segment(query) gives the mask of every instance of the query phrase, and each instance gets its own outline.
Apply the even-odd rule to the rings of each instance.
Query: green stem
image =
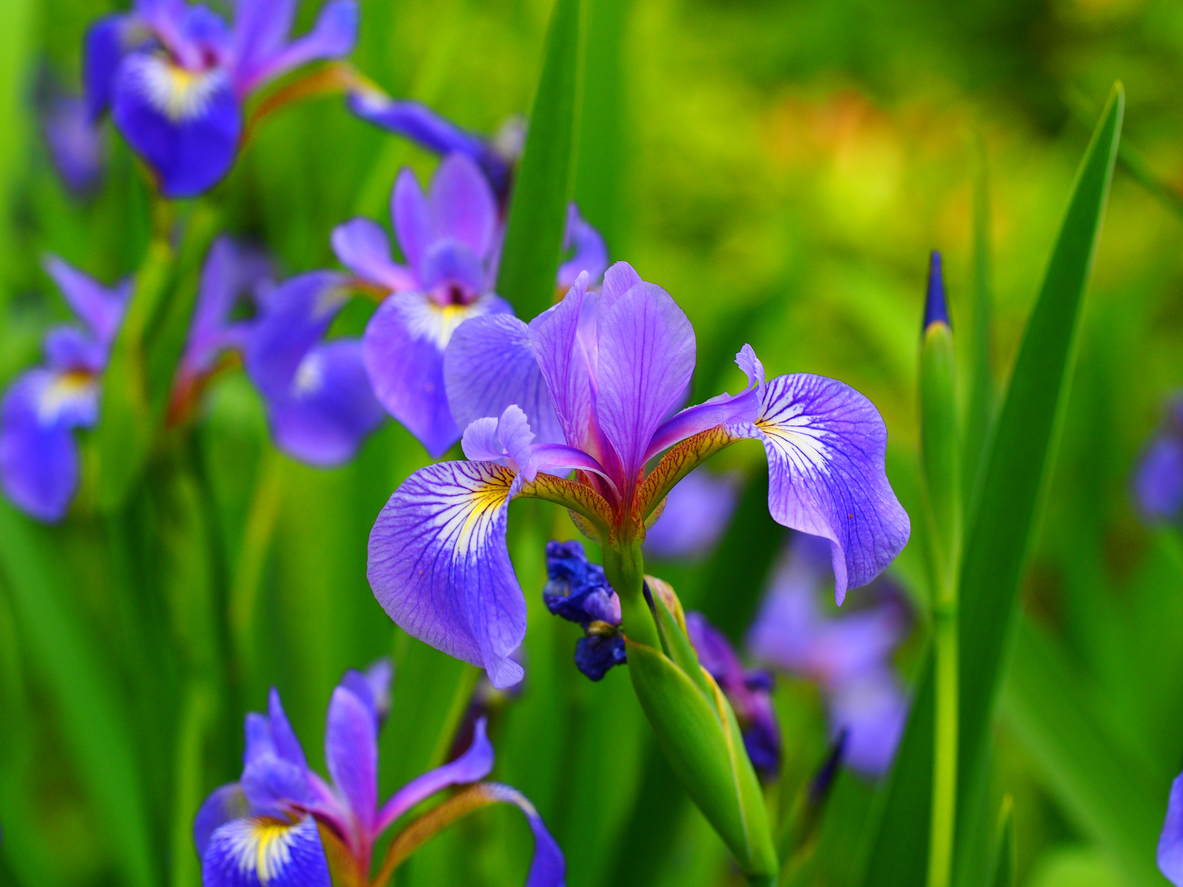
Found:
[[[929,887],[947,887],[950,880],[955,834],[957,791],[959,702],[957,593],[955,580],[944,579],[939,585],[934,613],[934,631],[936,691],[934,773],[928,880]]]
[[[603,564],[606,577],[620,599],[623,625],[626,634],[630,640],[647,645],[660,651],[662,647],[652,612],[644,596],[644,564],[639,541],[623,540],[619,549],[606,545],[603,549]]]

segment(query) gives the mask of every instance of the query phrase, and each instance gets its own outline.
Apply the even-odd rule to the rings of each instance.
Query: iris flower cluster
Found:
[[[297,884],[306,887],[330,887],[334,883],[385,885],[398,864],[420,843],[461,815],[498,802],[517,806],[526,816],[536,841],[527,887],[561,887],[566,869],[562,855],[530,801],[510,786],[482,781],[492,770],[495,756],[482,719],[477,721],[469,747],[455,759],[413,779],[380,805],[378,790],[378,732],[390,708],[391,665],[383,659],[365,673],[349,671],[334,690],[328,708],[325,733],[325,758],[329,781],[310,769],[302,748],[285,715],[278,692],[271,690],[267,714],[247,714],[243,772],[239,781],[215,789],[202,806],[194,823],[194,838],[201,861],[204,887],[264,887],[269,884]],[[395,836],[375,877],[370,880],[376,842],[414,807],[453,786],[469,787],[411,823]]]

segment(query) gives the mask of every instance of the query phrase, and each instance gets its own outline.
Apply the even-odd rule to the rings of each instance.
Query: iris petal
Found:
[[[526,887],[562,887],[565,880],[565,860],[561,850],[546,828],[545,824],[534,805],[521,793],[509,786],[497,783],[487,783],[482,787],[493,800],[517,806],[525,815],[535,839],[535,850],[528,876]]]
[[[526,627],[526,604],[508,556],[506,533],[508,503],[516,491],[515,476],[511,470],[492,462],[443,462],[423,468],[411,475],[393,494],[376,521],[370,536],[367,573],[372,590],[385,611],[404,631],[446,653],[486,669],[494,686],[501,688],[517,683],[525,672],[509,656],[523,641]]]
[[[358,23],[357,4],[352,0],[332,0],[322,8],[312,31],[262,58],[256,58],[251,68],[236,70],[235,87],[240,98],[253,91],[266,82],[294,68],[315,60],[340,58],[350,53],[356,42]]]
[[[248,812],[248,803],[238,783],[231,783],[220,787],[210,794],[199,810],[194,823],[194,838],[198,856],[203,857],[214,831],[228,822],[245,817]]]
[[[1162,873],[1177,887],[1183,887],[1183,774],[1172,781],[1167,812],[1157,850],[1157,862]]]
[[[487,179],[475,162],[463,153],[450,153],[443,159],[432,180],[430,199],[435,237],[450,237],[464,243],[479,257],[485,257],[492,246],[497,219],[497,206],[495,197]]]
[[[131,291],[131,279],[126,279],[110,289],[56,256],[49,255],[44,262],[45,270],[53,279],[74,312],[86,325],[100,342],[109,344],[115,336]]]
[[[754,424],[730,426],[729,432],[762,440],[769,464],[769,507],[772,517],[782,525],[831,540],[836,600],[841,605],[847,588],[863,585],[882,572],[906,545],[910,531],[909,519],[892,490],[885,473],[886,427],[872,402],[842,382],[809,374],[792,374],[773,379],[765,386],[760,416]]]
[[[538,366],[550,396],[552,405],[566,442],[574,446],[586,447],[592,415],[592,386],[595,366],[581,335],[581,320],[587,298],[588,277],[581,274],[562,301],[532,322],[533,342]]]
[[[376,222],[359,216],[336,227],[332,233],[332,246],[339,261],[364,280],[373,282],[393,290],[412,289],[416,282],[406,269],[392,261],[390,243],[385,231]]]
[[[325,740],[325,759],[328,770],[339,793],[346,801],[363,834],[371,834],[377,809],[377,722],[372,707],[347,688],[339,685],[334,691],[330,702]]]
[[[315,820],[308,816],[294,824],[267,817],[253,817],[233,820],[215,830],[211,836],[202,859],[203,887],[331,887],[328,865]]]

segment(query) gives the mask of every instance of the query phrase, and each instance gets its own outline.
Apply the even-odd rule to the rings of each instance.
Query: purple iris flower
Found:
[[[1157,850],[1157,860],[1159,868],[1167,879],[1177,887],[1183,887],[1183,773],[1172,782],[1167,811]]]
[[[600,681],[611,667],[625,663],[627,658],[623,634],[619,630],[622,620],[619,599],[607,580],[602,567],[587,560],[581,543],[577,541],[561,542],[549,541],[546,548],[548,579],[543,595],[544,602],[551,613],[581,626],[586,635],[577,641],[575,659],[576,667],[593,681]]]
[[[1168,407],[1165,418],[1159,430],[1146,446],[1135,471],[1132,484],[1135,501],[1145,520],[1152,523],[1175,521],[1183,510],[1183,396],[1173,400]]]
[[[683,481],[670,492],[666,505],[659,518],[647,531],[645,541],[645,553],[661,558],[698,558],[708,554],[729,524],[737,502],[739,493],[739,478],[734,474],[717,474],[702,466],[688,474]]]
[[[354,0],[333,0],[326,4],[311,32],[294,40],[288,40],[296,11],[296,0],[237,0],[232,27],[204,5],[189,5],[183,0],[135,0],[132,12],[100,18],[89,29],[85,43],[84,83],[88,112],[93,123],[110,107],[114,121],[131,146],[156,172],[162,192],[169,197],[189,197],[209,189],[227,173],[235,158],[243,128],[243,105],[251,93],[283,73],[314,60],[343,57],[352,50],[357,32],[357,9]]]
[[[43,521],[56,522],[64,518],[79,483],[79,454],[73,430],[95,426],[99,413],[99,377],[104,370],[132,288],[130,277],[109,289],[56,257],[49,257],[45,266],[83,326],[61,326],[50,329],[44,339],[45,364],[22,374],[11,385],[0,404],[0,484],[11,501],[28,514]]]
[[[246,719],[246,747],[241,781],[216,789],[204,803],[195,820],[194,835],[206,887],[261,887],[272,884],[331,887],[329,859],[341,859],[351,871],[341,874],[348,883],[369,883],[374,845],[386,830],[418,804],[449,787],[477,783],[474,808],[491,803],[512,803],[525,812],[536,840],[528,887],[560,887],[565,873],[564,858],[530,802],[509,786],[480,782],[492,769],[495,757],[482,721],[477,723],[473,743],[461,757],[414,779],[380,805],[378,790],[378,737],[384,699],[389,701],[390,664],[381,662],[367,673],[348,672],[334,691],[328,708],[324,755],[330,778],[328,782],[309,768],[302,749],[284,713],[277,691],[271,690],[267,715],[250,713]],[[323,841],[333,841],[337,853],[327,854]]]
[[[815,536],[796,534],[749,634],[748,643],[754,657],[774,668],[815,682],[827,695],[832,735],[848,734],[843,755],[853,768],[868,775],[881,775],[890,766],[906,720],[908,703],[891,662],[891,654],[907,634],[910,619],[900,596],[877,585],[880,601],[873,606],[835,618],[824,618],[819,611],[817,595],[832,578],[827,540]]]
[[[746,669],[727,638],[701,614],[691,611],[685,616],[688,635],[701,665],[715,680],[731,704],[741,729],[745,747],[754,767],[761,776],[769,780],[776,779],[780,771],[782,743],[771,695],[774,685],[773,676],[767,671]]]
[[[101,179],[105,157],[105,145],[102,131],[90,118],[83,98],[54,91],[42,101],[41,116],[42,131],[55,169],[68,189],[76,194],[84,194],[95,188]]]
[[[513,312],[511,306],[493,291],[504,231],[493,191],[485,175],[467,155],[454,152],[443,158],[426,196],[410,169],[401,170],[393,189],[391,210],[394,232],[406,264],[394,262],[387,233],[376,222],[358,217],[337,227],[331,240],[338,259],[365,283],[389,293],[370,320],[363,339],[363,356],[376,395],[388,412],[410,430],[436,459],[462,435],[450,408],[444,382],[444,352],[455,329],[468,318]],[[607,259],[602,239],[570,207],[568,237],[575,254],[560,270],[559,277],[574,275],[575,264],[601,273]]]
[[[349,297],[349,279],[344,275],[324,270],[301,274],[257,295],[260,308],[247,333],[244,348],[246,370],[264,398],[275,445],[297,459],[318,466],[333,466],[351,459],[365,437],[380,425],[385,415],[372,390],[363,361],[363,341],[353,338],[324,339],[329,327]]]
[[[669,416],[681,401],[695,364],[695,337],[688,319],[666,291],[642,279],[626,262],[607,271],[600,293],[589,292],[587,273],[581,275],[562,301],[527,324],[505,313],[473,318],[456,328],[443,359],[447,398],[456,421],[465,428],[462,448],[470,461],[443,462],[414,472],[393,494],[374,525],[369,542],[368,579],[381,605],[405,631],[445,652],[485,668],[496,687],[518,681],[522,670],[507,657],[524,640],[527,608],[507,553],[506,532],[509,500],[521,495],[547,499],[570,507],[588,533],[607,544],[623,535],[640,544],[646,521],[681,477],[717,450],[743,439],[759,439],[769,461],[771,515],[781,524],[829,538],[838,602],[849,587],[867,583],[886,567],[907,542],[910,524],[883,471],[887,430],[872,404],[846,384],[800,373],[766,381],[763,368],[749,345],[736,357],[750,384],[740,395],[722,395]],[[670,449],[647,474],[645,466]],[[561,476],[578,471],[574,482]]]

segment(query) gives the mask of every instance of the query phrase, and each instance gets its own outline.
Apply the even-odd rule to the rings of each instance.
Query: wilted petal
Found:
[[[599,321],[599,344],[597,412],[601,428],[621,459],[625,479],[634,478],[643,465],[650,441],[663,421],[678,404],[690,380],[695,362],[695,340],[693,328],[683,312],[666,291],[655,285],[643,282],[634,286],[609,305],[602,303]]]
[[[372,390],[364,364],[362,343],[355,339],[336,339],[312,348],[301,360],[286,395],[268,398],[268,412],[272,433],[277,446],[294,457],[309,464],[327,467],[338,465],[351,459],[365,438],[381,424],[384,413]]]
[[[21,509],[42,521],[55,522],[64,518],[77,487],[79,476],[79,455],[72,428],[93,425],[98,415],[98,390],[90,376],[34,368],[17,378],[0,405],[0,482],[6,495]]]
[[[328,865],[315,820],[309,816],[293,824],[269,817],[255,817],[232,820],[213,832],[202,858],[202,873],[203,887],[331,887]]]
[[[383,509],[370,534],[367,573],[372,590],[389,616],[406,632],[448,654],[486,668],[494,687],[504,688],[520,681],[524,670],[509,657],[522,643],[526,627],[526,606],[509,558],[505,539],[508,504],[514,490],[514,473],[492,462],[444,462],[416,471],[397,489]]]
[[[909,538],[910,522],[892,490],[885,473],[886,428],[877,410],[869,400],[842,382],[809,374],[792,374],[773,379],[765,386],[761,413],[754,425],[732,427],[733,432],[762,440],[769,464],[769,507],[772,517],[782,525],[831,540],[836,600],[841,605],[847,588],[864,585],[881,572],[901,551]]]
[[[247,816],[248,812],[248,803],[238,783],[231,783],[220,787],[210,794],[199,810],[194,822],[194,838],[198,856],[203,857],[211,836],[215,830],[229,821]]]
[[[738,498],[739,484],[735,475],[717,475],[701,467],[688,474],[668,495],[666,506],[654,525],[647,530],[644,543],[647,554],[668,558],[684,557],[693,558],[701,556],[710,550],[728,526]]]
[[[369,219],[358,217],[339,225],[333,230],[331,238],[332,246],[339,261],[362,279],[396,291],[415,287],[415,280],[406,269],[392,261],[390,243],[385,231],[381,226]]]
[[[499,417],[509,405],[517,405],[525,412],[538,443],[558,443],[564,440],[544,379],[535,356],[530,329],[524,322],[508,313],[472,318],[457,327],[444,353],[444,377],[449,407],[458,427],[467,428],[474,420],[485,417]]]
[[[1183,887],[1183,774],[1172,782],[1166,816],[1158,844],[1157,855],[1158,866],[1166,878],[1177,887]]]
[[[572,251],[571,256],[559,268],[557,280],[558,287],[566,288],[572,286],[581,272],[587,271],[592,282],[600,281],[608,265],[608,254],[606,245],[601,234],[581,217],[576,204],[573,202],[568,205],[568,212],[563,245],[563,252]]]
[[[242,128],[241,110],[225,70],[217,68],[195,73],[174,65],[161,56],[136,52],[124,59],[117,74],[113,97],[113,118],[130,145],[143,157],[158,175],[162,192],[171,198],[195,196],[215,185],[229,170],[234,161]]]
[[[372,704],[368,704],[344,686],[337,686],[330,701],[325,740],[325,762],[338,793],[344,798],[363,834],[369,834],[373,826],[377,808],[377,722]]]
[[[132,282],[128,278],[110,289],[56,256],[48,255],[44,262],[45,270],[53,279],[74,312],[90,329],[100,342],[111,343],[116,333],[131,291]]]
[[[488,783],[481,786],[491,799],[501,802],[515,805],[525,814],[535,839],[535,852],[531,864],[526,887],[563,887],[565,876],[565,860],[561,850],[550,834],[533,804],[522,794],[509,786],[497,783]]]
[[[374,393],[387,411],[410,430],[436,459],[461,436],[450,410],[444,382],[444,351],[457,327],[468,318],[511,310],[507,304],[495,296],[486,296],[467,306],[438,306],[422,293],[395,293],[386,299],[370,319],[363,338],[363,355]]]
[[[256,57],[250,68],[241,68],[235,72],[235,87],[238,97],[243,97],[263,84],[289,70],[315,60],[340,58],[351,52],[356,42],[358,19],[357,4],[352,0],[332,0],[322,8],[312,31],[264,57]]]
[[[415,806],[447,787],[476,782],[488,775],[494,764],[494,750],[487,737],[485,717],[481,717],[476,722],[471,743],[462,755],[454,760],[417,777],[397,791],[383,806],[378,818],[376,831],[382,831]]]
[[[830,701],[831,734],[836,737],[846,730],[847,737],[844,753],[846,764],[869,776],[880,776],[889,769],[906,722],[908,703],[890,667],[885,666],[878,670],[864,674],[833,690]]]

